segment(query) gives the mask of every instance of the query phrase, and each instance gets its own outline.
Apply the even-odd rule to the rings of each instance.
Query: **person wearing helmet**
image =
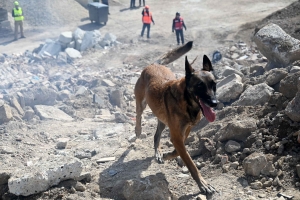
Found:
[[[173,33],[175,29],[176,35],[178,46],[180,43],[180,38],[178,37],[181,37],[181,41],[183,45],[184,44],[183,27],[184,27],[186,31],[186,27],[184,21],[182,17],[180,17],[180,14],[181,13],[177,12],[175,18],[173,20],[172,31]]]
[[[15,24],[15,38],[13,39],[17,40],[18,38],[17,39],[18,33],[18,27],[20,27],[21,38],[25,38],[23,31],[23,21],[24,19],[23,12],[20,6],[19,5],[18,1],[15,1],[14,4],[15,7],[13,8],[12,13],[12,17],[14,18]]]
[[[142,0],[139,0],[139,7],[141,7],[141,2]],[[144,7],[145,5],[145,0],[143,0],[143,5]]]
[[[149,10],[150,7],[147,5],[146,5],[142,12],[142,16],[143,16],[142,18],[143,26],[142,28],[141,37],[143,37],[145,29],[146,27],[147,29],[147,38],[150,38],[150,26],[152,21],[154,26],[155,24],[155,23],[153,19],[152,14]]]

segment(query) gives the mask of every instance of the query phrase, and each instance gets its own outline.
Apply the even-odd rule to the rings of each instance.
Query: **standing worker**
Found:
[[[135,6],[135,0],[130,0],[130,8],[134,8]]]
[[[20,28],[21,38],[25,38],[23,31],[23,22],[24,18],[22,10],[20,6],[19,5],[18,1],[15,1],[14,4],[15,6],[12,11],[12,17],[14,17],[15,25],[15,38],[13,39],[18,40],[18,28],[20,25]]]
[[[182,17],[180,17],[180,13],[178,12],[177,11],[176,16],[173,20],[172,31],[173,33],[175,28],[177,40],[178,45],[180,45],[180,41],[179,36],[181,37],[181,41],[183,45],[184,44],[183,27],[184,27],[186,31],[186,27],[185,25]]]
[[[154,26],[155,24],[155,23],[153,19],[152,14],[149,10],[150,7],[147,5],[146,5],[142,12],[142,16],[143,16],[142,18],[143,26],[141,34],[141,37],[143,37],[146,26],[147,28],[147,38],[150,38],[150,26],[152,21]]]
[[[141,7],[141,1],[143,1],[143,6],[145,6],[145,0],[139,0],[139,7]]]

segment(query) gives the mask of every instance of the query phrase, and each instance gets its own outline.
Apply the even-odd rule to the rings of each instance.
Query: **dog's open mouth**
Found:
[[[200,104],[204,113],[203,113],[206,118],[209,122],[213,122],[215,120],[216,116],[215,112],[213,111],[211,107],[208,106],[203,102],[199,99]]]

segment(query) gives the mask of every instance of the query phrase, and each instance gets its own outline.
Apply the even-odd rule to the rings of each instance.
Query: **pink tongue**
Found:
[[[210,107],[206,106],[201,100],[199,101],[202,108],[205,116],[206,118],[209,122],[213,122],[215,120],[216,116],[215,112],[210,108]]]

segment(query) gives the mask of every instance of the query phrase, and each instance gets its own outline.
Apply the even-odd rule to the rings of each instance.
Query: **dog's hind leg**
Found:
[[[136,104],[136,124],[135,129],[136,137],[139,138],[141,134],[142,128],[141,129],[141,124],[142,114],[147,105],[147,103],[145,99],[145,95],[144,86],[142,82],[141,78],[139,78],[135,86],[135,91],[134,89],[135,94]]]
[[[165,124],[158,119],[158,123],[156,131],[154,138],[154,142],[155,154],[156,159],[159,163],[163,163],[163,160],[161,155],[162,155],[160,151],[160,140],[162,131],[165,129]]]

